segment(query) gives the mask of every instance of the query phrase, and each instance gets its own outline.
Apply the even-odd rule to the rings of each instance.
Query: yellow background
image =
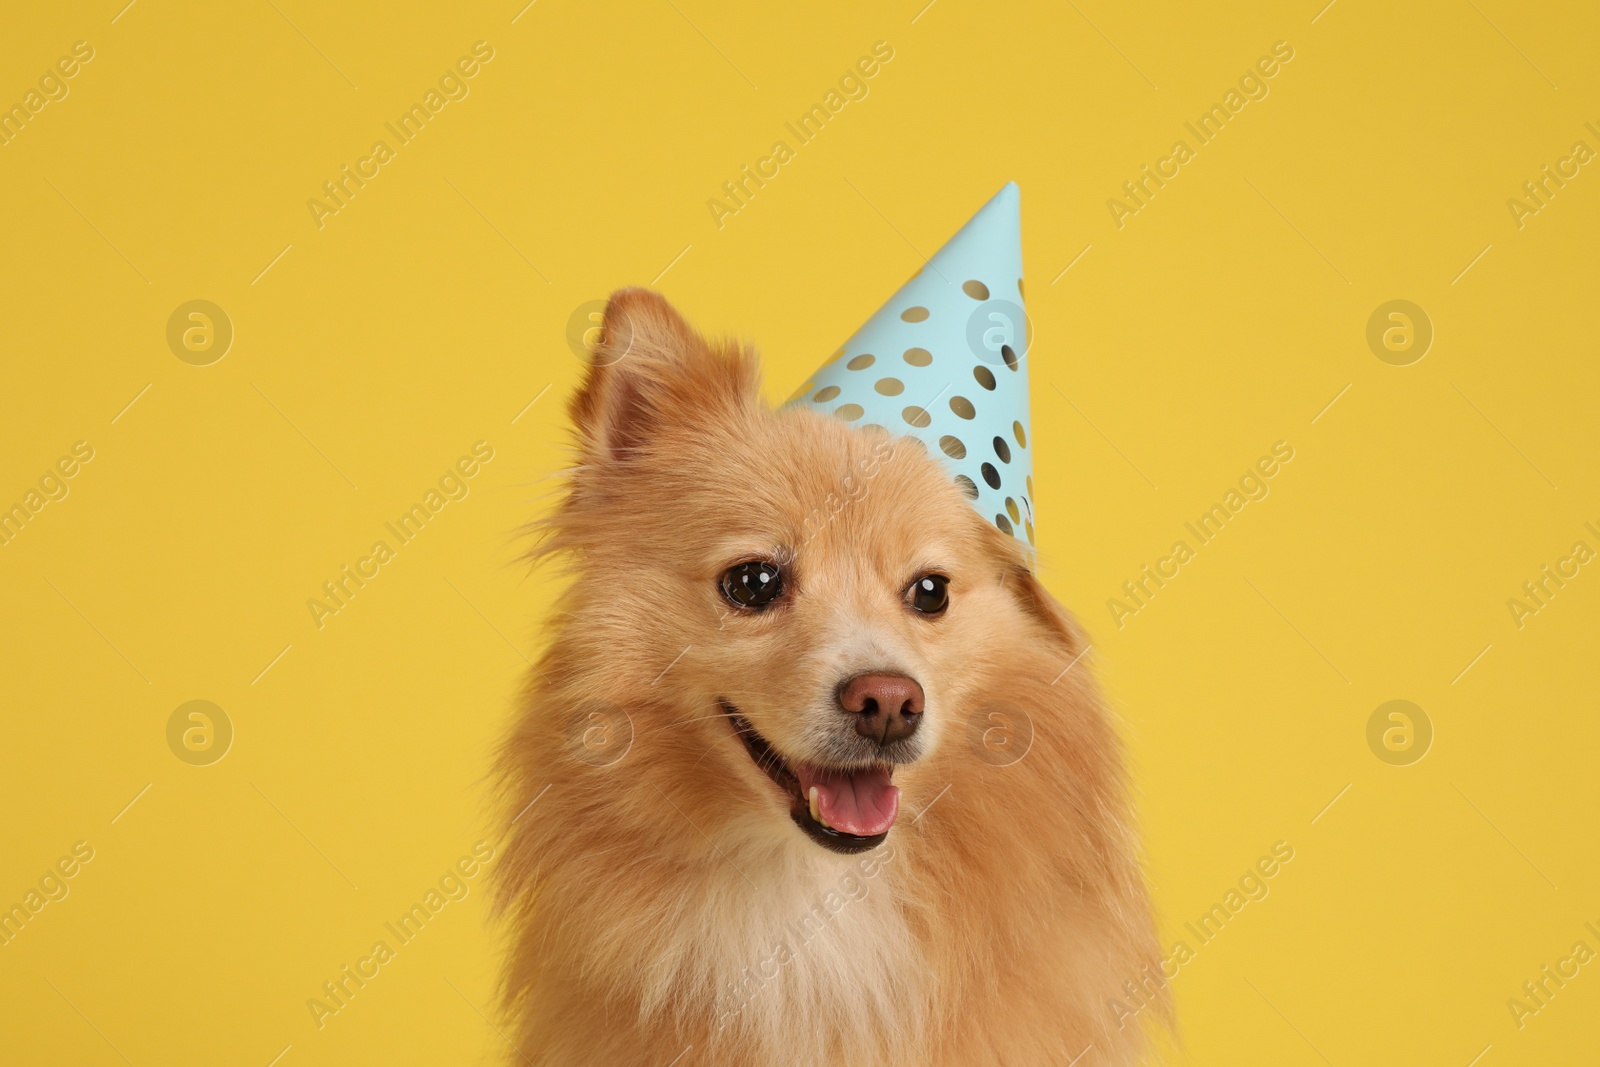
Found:
[[[1505,1002],[1600,924],[1595,707],[1600,568],[1591,563],[1519,630],[1505,602],[1600,523],[1593,315],[1600,179],[1591,163],[1519,230],[1505,202],[1600,123],[1600,21],[1587,5],[1449,2],[1160,5],[825,4],[781,14],[704,0],[403,5],[105,3],[11,6],[0,41],[0,103],[19,99],[79,39],[96,55],[0,154],[6,254],[0,258],[0,503],[9,508],[79,439],[96,455],[1,553],[1,905],[16,902],[79,839],[96,855],[0,954],[0,1058],[9,1063],[259,1065],[482,1062],[505,1053],[488,1014],[496,965],[481,876],[319,1031],[305,1003],[489,832],[483,776],[555,586],[517,564],[516,528],[545,507],[579,363],[565,341],[572,314],[618,285],[656,283],[702,327],[759,342],[770,395],[782,398],[1008,178],[1022,188],[1043,575],[1092,630],[1097,666],[1126,727],[1164,944],[1170,944],[1281,839],[1296,855],[1174,981],[1185,1043],[1175,1064],[1593,1064],[1600,1031],[1600,963],[1591,963],[1519,1031]],[[1270,487],[1120,630],[1105,605],[1279,439],[1296,450]],[[1296,52],[1269,87],[1120,230],[1105,204],[1281,39]],[[495,459],[321,630],[305,604],[480,439]],[[869,87],[720,230],[705,204],[882,39],[895,50]],[[306,205],[480,39],[495,58],[320,231]],[[1378,361],[1364,339],[1371,311],[1401,297],[1425,308],[1437,334],[1424,360],[1403,368]],[[1386,766],[1366,745],[1367,718],[1389,699],[1414,700],[1434,724],[1432,750],[1413,766]],[[185,766],[166,745],[167,717],[192,698],[225,708],[237,735],[220,763]],[[236,337],[220,363],[191,367],[167,348],[167,317],[192,298],[225,308]]]

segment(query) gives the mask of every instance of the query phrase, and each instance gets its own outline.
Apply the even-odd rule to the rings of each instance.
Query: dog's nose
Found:
[[[868,673],[855,676],[841,685],[838,698],[842,709],[851,715],[855,729],[860,735],[881,745],[909,737],[916,731],[920,724],[924,707],[924,691],[915,680],[904,675],[881,673]]]

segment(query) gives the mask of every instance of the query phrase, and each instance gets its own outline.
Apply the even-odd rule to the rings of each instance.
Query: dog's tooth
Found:
[[[819,800],[819,790],[817,786],[812,786],[809,791],[809,808],[811,817],[816,821],[825,827],[831,828],[826,820],[822,815],[820,811]]]

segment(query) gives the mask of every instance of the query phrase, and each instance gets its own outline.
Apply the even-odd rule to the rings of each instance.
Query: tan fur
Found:
[[[771,411],[759,400],[754,354],[699,338],[657,294],[631,289],[613,296],[585,386],[571,403],[580,459],[557,511],[538,526],[537,558],[561,557],[575,575],[556,612],[552,645],[528,680],[520,715],[499,759],[506,847],[499,869],[500,904],[513,936],[504,981],[511,1038],[529,1064],[666,1064],[735,1065],[963,1065],[1131,1065],[1144,1045],[1140,1022],[1119,1025],[1109,1003],[1159,959],[1130,827],[1117,740],[1083,662],[1062,673],[1086,648],[1076,625],[1032,576],[1018,544],[983,521],[921,444],[800,410]],[[727,698],[785,756],[806,751],[831,714],[833,688],[848,674],[876,667],[904,671],[926,688],[928,756],[895,772],[902,813],[884,845],[859,857],[833,854],[800,833],[778,788],[756,768],[716,701]],[[789,603],[758,615],[730,611],[716,580],[734,562],[775,554],[787,568]],[[1033,722],[1032,748],[1009,767],[979,756],[986,703],[1017,704]],[[595,700],[622,708],[632,725],[632,747],[608,766],[578,758]],[[951,608],[939,618],[917,616],[902,599],[910,580],[930,568],[950,577]]]

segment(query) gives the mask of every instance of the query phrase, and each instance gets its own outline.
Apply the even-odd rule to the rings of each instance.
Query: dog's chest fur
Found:
[[[784,848],[781,861],[773,863],[769,849],[760,864],[741,864],[737,852],[705,875],[711,883],[686,900],[672,949],[676,965],[664,970],[654,993],[670,999],[685,992],[708,996],[714,1010],[708,1049],[759,1048],[769,1062],[836,1063],[842,1049],[848,1049],[854,1062],[871,1064],[921,1044],[931,991],[927,962],[895,899],[896,862],[906,863],[891,844],[853,858],[820,854],[807,841],[800,850]]]

